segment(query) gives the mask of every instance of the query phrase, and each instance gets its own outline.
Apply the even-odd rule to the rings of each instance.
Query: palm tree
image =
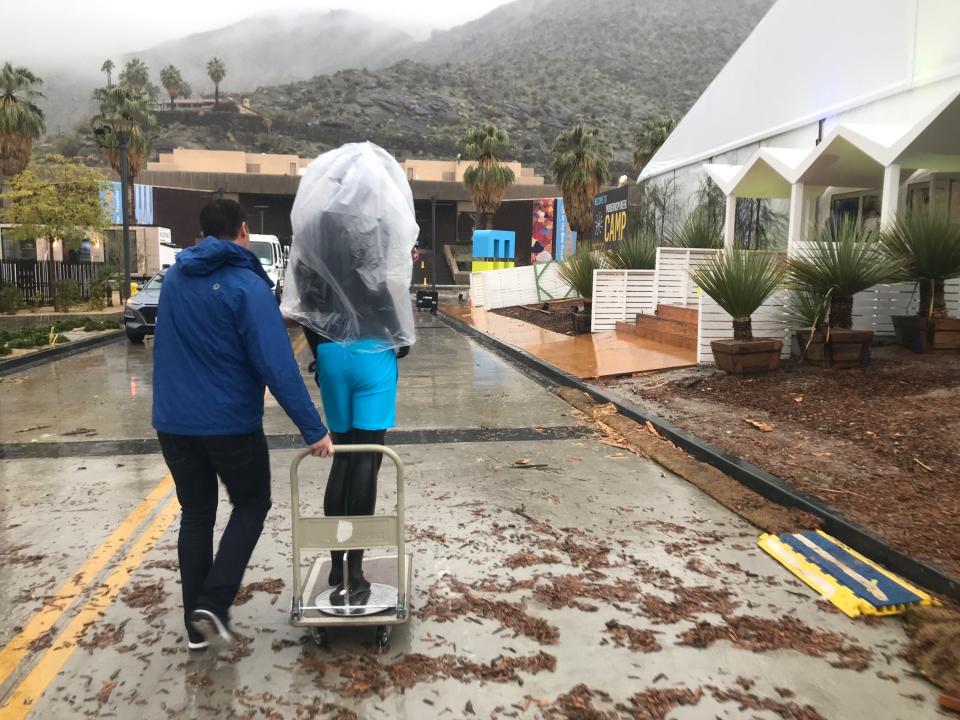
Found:
[[[207,64],[206,69],[209,77],[215,85],[215,106],[219,106],[219,90],[220,84],[226,76],[227,72],[225,64],[221,59],[214,57]]]
[[[493,229],[493,218],[505,195],[508,187],[515,181],[515,174],[510,168],[503,165],[497,157],[507,153],[510,147],[508,134],[503,130],[489,123],[468,130],[463,140],[467,157],[476,162],[464,172],[464,183],[482,217],[482,226],[486,229]]]
[[[690,277],[696,285],[732,317],[735,340],[749,341],[754,339],[752,332],[752,315],[780,286],[786,270],[776,254],[739,249],[734,249],[715,254],[704,264],[690,271]]]
[[[880,239],[888,256],[901,267],[903,279],[918,283],[919,291],[918,316],[935,319],[946,318],[945,284],[947,280],[960,276],[960,229],[947,214],[922,212],[901,215],[893,226],[881,233]]]
[[[107,77],[107,83],[106,87],[109,88],[112,86],[112,73],[115,68],[115,64],[110,58],[104,61],[101,67],[101,72],[105,73]]]
[[[130,133],[127,145],[128,170],[130,197],[127,204],[131,221],[136,222],[133,204],[133,181],[143,170],[151,148],[151,143],[148,131],[156,125],[156,119],[149,109],[150,98],[144,92],[136,92],[126,85],[117,85],[110,88],[101,88],[94,91],[93,98],[99,105],[99,113],[90,121],[93,128],[107,128],[106,133],[99,138],[99,142],[110,165],[116,172],[120,173],[120,154],[116,131],[121,130]]]
[[[0,69],[0,176],[13,176],[23,171],[29,162],[32,150],[33,142],[45,132],[44,114],[35,102],[43,97],[38,88],[42,85],[42,80],[26,68],[6,62]]]
[[[579,233],[580,243],[587,243],[592,236],[594,198],[608,181],[608,166],[613,154],[597,129],[588,129],[579,124],[570,130],[559,135],[553,145],[553,159],[551,170],[562,192],[571,228]]]
[[[161,69],[160,76],[162,86],[165,88],[170,98],[170,109],[175,110],[175,99],[182,95],[184,81],[178,68],[171,64]]]
[[[675,118],[668,116],[657,119],[644,121],[635,134],[633,158],[636,169],[641,171],[676,127],[677,122]]]
[[[119,77],[120,84],[128,87],[133,91],[138,94],[144,91],[149,83],[149,69],[143,61],[138,58],[132,58],[125,66]]]
[[[813,293],[829,307],[829,326],[833,328],[852,329],[853,296],[876,285],[888,282],[902,272],[897,262],[886,255],[874,232],[849,218],[839,222],[827,222],[811,240],[806,243],[801,255],[787,260],[791,289]]]

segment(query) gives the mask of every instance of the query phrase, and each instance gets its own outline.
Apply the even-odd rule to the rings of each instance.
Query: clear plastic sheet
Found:
[[[372,143],[348,144],[318,157],[306,170],[296,196],[291,214],[294,238],[285,277],[281,308],[283,316],[296,320],[331,341],[345,343],[364,341],[360,346],[374,350],[412,345],[415,341],[414,319],[409,289],[412,275],[412,249],[419,235],[411,190],[402,168],[390,154]]]

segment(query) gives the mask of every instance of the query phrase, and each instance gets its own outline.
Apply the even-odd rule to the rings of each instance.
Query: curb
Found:
[[[5,360],[0,360],[0,377],[26,368],[71,356],[112,342],[122,337],[124,332],[121,328],[98,336],[62,344],[51,348]]]
[[[438,317],[452,328],[475,339],[535,373],[544,383],[570,387],[583,391],[598,401],[615,405],[621,414],[641,424],[650,422],[661,435],[698,460],[716,468],[765,498],[781,505],[801,509],[822,519],[825,532],[913,583],[960,602],[960,579],[924,562],[912,558],[869,531],[846,518],[834,508],[819,499],[798,490],[782,479],[732,454],[714,447],[692,434],[650,413],[631,402],[588,384],[557,367],[443,312],[439,312]]]

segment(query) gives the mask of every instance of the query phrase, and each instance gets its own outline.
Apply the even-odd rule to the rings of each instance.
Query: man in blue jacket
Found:
[[[326,457],[335,449],[308,394],[268,278],[256,256],[249,250],[250,236],[243,210],[234,200],[216,200],[205,207],[199,216],[204,241],[181,252],[163,280],[155,338],[153,422],[182,507],[178,549],[188,647],[194,651],[207,647],[212,637],[233,641],[228,615],[271,505],[269,456],[262,424],[266,386],[296,425],[315,456]],[[212,548],[218,500],[218,476],[225,486],[233,508],[215,557]]]

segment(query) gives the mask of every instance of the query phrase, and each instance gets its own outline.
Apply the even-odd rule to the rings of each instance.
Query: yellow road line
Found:
[[[6,680],[24,658],[32,653],[29,645],[51,629],[80,593],[92,582],[104,567],[130,538],[141,524],[172,490],[172,476],[168,474],[132,511],[68,581],[63,584],[38,612],[33,615],[23,628],[0,652],[0,685]]]
[[[305,337],[301,334],[299,337],[294,339],[292,344],[293,348],[294,356],[299,358],[299,356],[305,348],[307,342]]]
[[[0,720],[11,720],[26,718],[48,687],[77,648],[88,629],[97,621],[127,583],[135,570],[162,536],[179,512],[180,508],[177,498],[171,498],[152,523],[131,547],[113,572],[109,575],[95,594],[57,637],[54,642],[42,655],[31,671],[11,694],[0,710]]]

